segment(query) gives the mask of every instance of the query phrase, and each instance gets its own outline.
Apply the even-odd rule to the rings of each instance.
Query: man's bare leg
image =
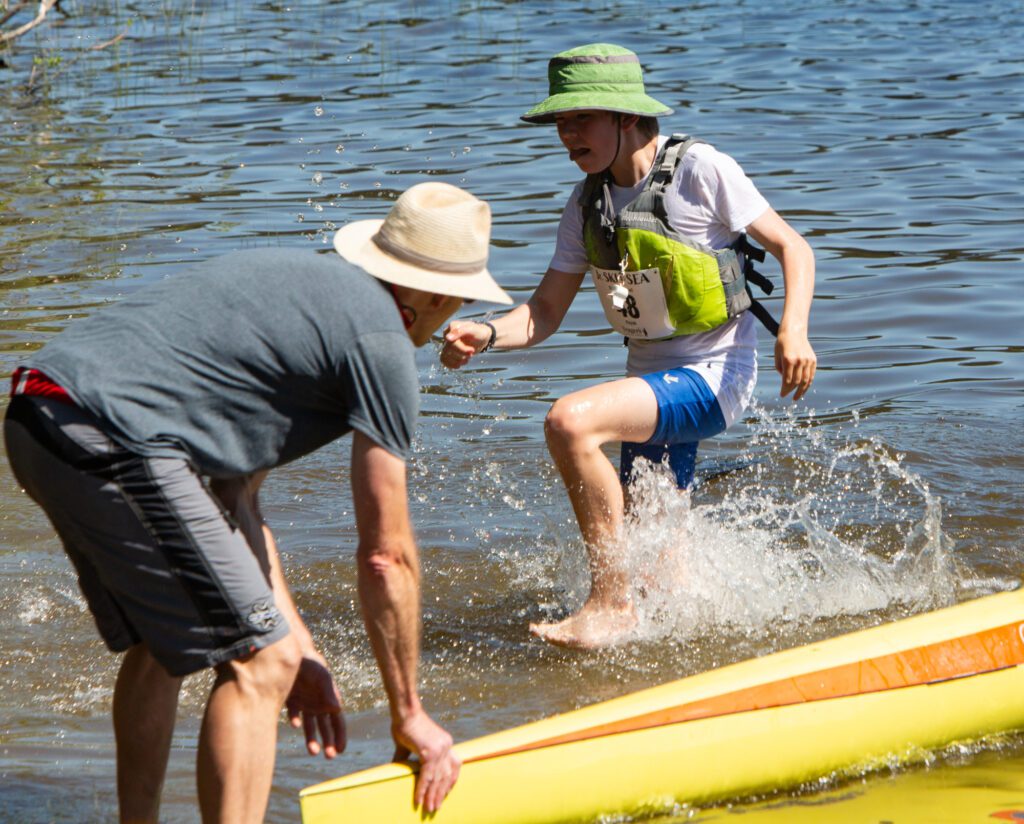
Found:
[[[263,821],[271,786],[279,719],[282,708],[295,679],[301,660],[298,644],[290,635],[242,660],[231,661],[217,667],[217,676],[207,706],[200,735],[197,772],[200,807],[204,824],[239,824]]]
[[[124,656],[116,683],[113,702],[113,714],[117,759],[117,781],[121,824],[155,824],[158,820],[161,791],[166,770],[175,722],[181,678],[172,676],[154,659],[145,645],[140,644],[131,648]]]
[[[657,419],[657,403],[651,388],[639,378],[627,378],[577,392],[555,403],[544,424],[548,446],[565,483],[587,550],[592,582],[588,599],[577,613],[559,622],[532,624],[530,629],[533,634],[555,644],[585,648],[608,646],[624,638],[636,626],[636,616],[631,597],[630,578],[625,550],[621,542],[624,506],[624,496],[617,472],[600,447],[605,443],[614,440],[645,441],[653,434]]]

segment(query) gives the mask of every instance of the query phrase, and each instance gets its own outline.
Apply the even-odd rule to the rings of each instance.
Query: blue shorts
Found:
[[[649,440],[643,443],[622,442],[620,464],[620,480],[624,485],[632,479],[634,460],[644,457],[658,465],[666,456],[680,488],[687,488],[694,478],[698,441],[723,432],[727,428],[719,403],[704,379],[695,371],[682,367],[639,376],[653,389],[658,405],[658,419],[655,432]]]

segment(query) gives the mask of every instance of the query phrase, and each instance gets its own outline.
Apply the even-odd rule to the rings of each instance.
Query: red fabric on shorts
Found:
[[[46,397],[71,405],[76,405],[65,389],[38,370],[19,366],[11,377],[11,397],[19,395]]]

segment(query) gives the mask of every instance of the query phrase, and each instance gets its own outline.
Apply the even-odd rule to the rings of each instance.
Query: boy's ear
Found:
[[[620,114],[620,125],[625,130],[629,130],[635,127],[639,120],[639,115],[633,114]]]

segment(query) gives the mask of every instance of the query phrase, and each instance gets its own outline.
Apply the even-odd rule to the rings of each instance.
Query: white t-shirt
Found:
[[[707,144],[697,143],[686,152],[675,176],[675,186],[666,193],[666,209],[670,224],[677,232],[716,249],[728,247],[745,228],[769,209],[769,204],[735,161]],[[727,425],[731,425],[742,413],[752,397],[756,380],[756,333],[752,313],[746,312],[737,318],[710,331],[662,340],[630,340],[626,372],[632,376],[683,366],[693,369],[703,377],[718,400]],[[563,212],[557,233],[556,248],[549,267],[562,272],[579,273],[589,270],[583,236],[583,216],[579,200],[584,184],[582,180],[574,189]],[[612,203],[616,212],[636,198],[647,179],[631,187],[611,186]],[[668,136],[659,136],[658,149],[666,142]]]

